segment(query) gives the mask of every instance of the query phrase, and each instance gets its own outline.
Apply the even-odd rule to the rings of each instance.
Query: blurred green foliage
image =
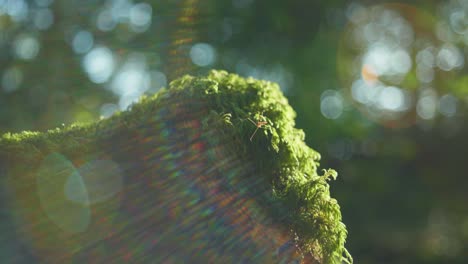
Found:
[[[334,1],[272,1],[250,0],[212,1],[183,0],[175,1],[133,1],[129,0],[85,1],[18,0],[0,2],[0,131],[42,130],[77,121],[90,121],[126,107],[140,95],[152,93],[182,73],[199,74],[217,68],[279,83],[298,115],[297,125],[305,131],[307,143],[323,155],[321,167],[334,167],[340,175],[332,188],[332,195],[339,200],[349,232],[347,245],[357,263],[463,263],[467,259],[468,223],[466,164],[466,66],[468,1],[409,1],[395,5],[387,1]]]

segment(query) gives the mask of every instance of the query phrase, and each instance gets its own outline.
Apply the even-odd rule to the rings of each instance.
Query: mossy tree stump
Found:
[[[12,251],[0,253],[12,262],[43,261],[49,263],[190,263],[289,263],[294,260],[310,263],[337,263],[353,261],[344,247],[346,233],[337,201],[330,197],[328,180],[336,177],[336,172],[326,169],[322,176],[316,172],[320,155],[304,144],[304,133],[294,127],[295,113],[275,83],[246,79],[221,71],[213,71],[206,77],[182,77],[152,97],[144,98],[129,110],[91,124],[69,126],[43,133],[31,132],[3,135],[0,141],[0,158],[3,218],[1,224],[30,257],[19,256]],[[0,246],[6,248],[10,242],[5,235]],[[256,128],[254,122],[261,122],[255,135],[251,137]]]

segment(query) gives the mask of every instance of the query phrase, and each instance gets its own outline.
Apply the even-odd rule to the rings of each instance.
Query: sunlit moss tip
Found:
[[[342,223],[340,208],[336,200],[330,197],[328,181],[337,178],[336,171],[329,169],[320,174],[316,171],[319,165],[320,154],[306,145],[304,141],[305,135],[302,130],[295,128],[295,118],[296,114],[282,93],[277,84],[271,82],[242,77],[222,71],[212,71],[205,77],[199,77],[185,76],[171,83],[168,93],[181,93],[188,97],[204,100],[210,105],[211,114],[203,118],[205,123],[209,124],[211,119],[218,119],[213,123],[222,124],[223,133],[231,134],[232,138],[238,138],[243,144],[236,144],[236,152],[242,157],[252,157],[253,162],[262,176],[267,178],[272,190],[272,203],[278,203],[288,209],[286,213],[280,209],[272,213],[279,222],[286,223],[297,238],[297,245],[304,254],[310,254],[324,263],[340,263],[345,262],[352,263],[352,258],[344,246],[347,234],[346,226]],[[261,124],[254,138],[250,140],[255,128],[254,124]]]

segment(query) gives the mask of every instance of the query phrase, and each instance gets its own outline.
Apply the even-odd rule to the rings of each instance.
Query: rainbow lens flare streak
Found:
[[[55,152],[47,153],[36,167],[32,165],[31,172],[21,180],[9,178],[3,185],[6,189],[3,195],[6,210],[0,211],[11,220],[1,222],[2,228],[11,227],[14,231],[15,243],[30,257],[20,256],[18,250],[0,254],[15,263],[192,263],[283,263],[300,262],[301,258],[297,253],[293,237],[286,228],[274,224],[265,207],[258,201],[267,197],[270,190],[262,179],[256,175],[254,165],[233,155],[228,151],[229,139],[224,139],[215,128],[203,133],[200,118],[208,113],[206,107],[191,103],[178,101],[155,109],[152,119],[137,127],[125,128],[124,124],[114,134],[115,128],[97,131],[102,136],[89,153],[79,157],[64,153]],[[3,239],[0,244],[12,243]]]

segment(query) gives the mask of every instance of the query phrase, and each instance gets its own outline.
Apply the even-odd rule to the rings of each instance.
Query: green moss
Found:
[[[296,114],[276,84],[270,82],[255,80],[251,78],[245,79],[238,76],[221,71],[213,71],[205,78],[197,78],[186,76],[171,83],[169,91],[182,93],[186,96],[208,101],[212,113],[219,115],[219,119],[224,121],[227,133],[232,133],[234,138],[241,138],[244,144],[236,146],[240,156],[252,156],[258,170],[272,185],[272,193],[274,197],[274,202],[287,205],[288,215],[276,215],[276,217],[289,225],[298,238],[298,243],[302,250],[320,258],[326,263],[339,263],[343,260],[353,261],[344,247],[347,231],[341,220],[340,208],[336,200],[330,197],[328,180],[335,179],[338,174],[333,170],[324,170],[322,176],[317,173],[320,155],[304,143],[304,134],[302,130],[296,129],[294,119]],[[266,125],[261,128],[251,143],[249,139],[255,127],[247,118],[258,121],[267,121]]]
[[[93,145],[103,138],[123,130],[134,130],[150,120],[156,106],[171,98],[182,98],[186,101],[201,102],[208,111],[206,115],[199,116],[206,139],[214,145],[224,141],[239,159],[255,168],[255,177],[260,177],[270,191],[267,196],[259,199],[275,222],[287,227],[296,238],[297,246],[305,256],[309,254],[324,263],[352,262],[352,258],[344,247],[347,231],[341,220],[340,208],[336,200],[330,197],[328,181],[336,178],[337,174],[334,170],[323,170],[322,175],[317,172],[321,155],[304,143],[304,131],[295,128],[295,113],[277,85],[270,82],[244,78],[222,71],[212,71],[205,77],[185,76],[172,82],[168,89],[163,89],[154,96],[143,98],[128,111],[119,113],[108,119],[85,125],[74,125],[49,131],[45,133],[25,132],[18,134],[4,134],[0,140],[0,159],[9,163],[28,162],[35,165],[47,153],[58,151],[72,156],[90,152]],[[250,137],[257,127],[249,120],[264,122],[251,141]]]

